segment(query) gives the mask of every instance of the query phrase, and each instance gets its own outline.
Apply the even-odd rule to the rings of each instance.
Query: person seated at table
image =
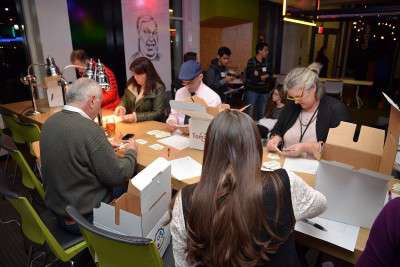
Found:
[[[357,267],[375,267],[398,266],[400,262],[400,198],[395,198],[387,203],[375,220],[371,229],[365,249],[363,253],[358,260],[356,264]]]
[[[130,69],[133,75],[128,81],[121,103],[115,110],[115,114],[121,117],[122,121],[127,122],[139,122],[152,120],[161,121],[165,119],[164,115],[165,105],[165,86],[155,69],[151,61],[145,57],[140,57],[131,62]]]
[[[217,57],[212,60],[208,70],[207,71],[206,76],[205,83],[219,95],[221,99],[224,99],[224,92],[228,89],[227,85],[235,79],[235,76],[231,75],[228,71],[227,67],[230,61],[231,54],[231,50],[227,47],[220,47],[218,50]]]
[[[276,124],[271,132],[271,138],[267,144],[268,151],[278,151],[278,147],[283,143],[283,151],[284,155],[293,157],[304,156],[312,156],[318,159],[320,155],[322,143],[326,141],[329,129],[337,127],[341,121],[351,121],[351,117],[344,103],[332,97],[325,95],[319,81],[319,76],[320,64],[314,63],[309,66],[296,68],[289,72],[284,81],[284,89],[287,93],[287,99],[290,100],[285,106]]]
[[[196,96],[202,99],[208,106],[212,107],[216,107],[221,104],[221,100],[217,93],[216,93],[206,85],[202,82],[203,76],[201,67],[199,63],[193,60],[186,61],[181,66],[179,74],[179,78],[184,86],[177,91],[175,97],[175,101],[188,101],[191,97]],[[178,128],[185,129],[184,132],[187,132],[188,125],[190,117],[171,108],[171,112],[166,122],[170,126],[170,131],[174,131]]]
[[[282,85],[278,85],[274,90],[273,88],[272,94],[268,101],[267,108],[265,115],[265,119],[261,119],[258,123],[257,125],[260,131],[261,137],[263,138],[267,138],[268,136],[269,131],[273,129],[274,123],[278,120],[281,113],[285,105],[285,99],[286,101],[285,93],[283,89]]]
[[[133,176],[137,157],[136,145],[133,139],[126,142],[124,155],[117,156],[112,146],[106,137],[104,130],[93,120],[101,110],[102,90],[95,81],[87,78],[80,78],[71,84],[66,93],[66,99],[67,103],[61,111],[54,114],[43,125],[40,141],[41,167],[45,192],[45,205],[57,215],[61,227],[73,233],[79,233],[79,228],[75,221],[69,218],[65,211],[66,205],[72,205],[78,209],[81,214],[89,220],[92,220],[93,208],[98,207],[101,202],[110,202],[113,198],[112,191],[115,187],[123,185],[127,179]]]
[[[173,249],[176,266],[299,266],[293,234],[296,220],[314,217],[323,212],[326,207],[326,198],[319,192],[310,187],[296,174],[280,169],[273,172],[261,172],[263,152],[260,136],[254,122],[247,114],[232,110],[227,110],[219,113],[212,121],[206,133],[202,172],[200,180],[197,184],[187,186],[177,193],[173,209],[170,227],[173,241]]]
[[[118,92],[118,86],[116,78],[112,70],[104,65],[104,71],[109,81],[110,88],[106,90],[102,90],[102,100],[101,107],[104,109],[114,110],[116,106],[120,103],[120,100]],[[83,77],[85,70],[86,66],[90,59],[84,49],[73,50],[70,56],[70,60],[71,64],[76,65],[82,68],[77,68],[79,77]]]

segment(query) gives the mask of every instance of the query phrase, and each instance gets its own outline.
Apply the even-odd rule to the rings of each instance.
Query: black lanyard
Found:
[[[302,122],[300,118],[301,116],[301,111],[299,115],[300,129],[300,134],[299,143],[301,143],[306,132],[313,121],[314,120],[317,113],[319,109],[319,105],[314,112],[311,118],[308,122],[303,132],[303,126]]]

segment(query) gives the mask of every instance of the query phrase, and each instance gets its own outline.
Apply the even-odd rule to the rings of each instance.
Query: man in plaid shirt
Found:
[[[114,74],[111,69],[104,65],[104,71],[108,78],[110,86],[110,90],[102,90],[102,102],[101,107],[105,109],[113,110],[117,107],[120,102],[120,99],[118,93],[118,87],[116,79]],[[85,67],[89,59],[86,53],[83,49],[78,49],[80,50],[75,50],[71,53],[70,58],[71,64]],[[79,68],[78,71],[80,77],[82,77],[84,73],[85,68]]]

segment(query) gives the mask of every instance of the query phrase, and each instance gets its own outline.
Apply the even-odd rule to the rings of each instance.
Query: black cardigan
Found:
[[[328,134],[330,128],[334,128],[338,126],[341,121],[351,121],[351,116],[346,106],[342,102],[335,98],[325,95],[320,99],[319,109],[317,114],[316,123],[316,130],[317,140],[325,142],[327,138]],[[271,135],[278,135],[283,138],[284,134],[292,127],[298,118],[301,111],[301,106],[291,101],[290,103],[286,104],[280,115],[279,119],[274,127],[271,132]]]

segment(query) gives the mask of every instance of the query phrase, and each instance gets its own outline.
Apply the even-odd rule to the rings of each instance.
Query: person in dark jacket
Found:
[[[153,120],[160,121],[164,120],[165,101],[166,93],[165,86],[154,67],[151,61],[145,57],[139,57],[132,62],[130,66],[133,75],[128,81],[121,103],[115,110],[116,115],[120,116],[123,122],[140,122]]]
[[[400,262],[400,198],[396,198],[389,201],[378,215],[371,229],[365,249],[363,253],[360,257],[356,265],[358,267],[375,267],[398,266]]]
[[[264,117],[267,99],[268,99],[268,84],[269,80],[272,76],[272,71],[270,65],[267,61],[267,57],[269,53],[268,45],[265,43],[258,43],[256,46],[256,56],[249,59],[245,71],[246,77],[245,81],[246,97],[246,105],[252,104],[248,109],[250,115],[257,121]]]
[[[284,83],[284,89],[287,93],[289,102],[285,107],[282,112],[277,123],[271,132],[271,138],[268,142],[267,147],[269,151],[278,151],[281,143],[283,146],[283,153],[287,156],[311,156],[318,158],[320,155],[322,143],[326,141],[328,135],[329,129],[337,127],[341,121],[351,121],[351,117],[345,105],[337,99],[327,96],[323,94],[323,89],[320,85],[318,76],[320,68],[320,64],[314,63],[306,68],[302,67],[293,69],[286,77]]]
[[[206,76],[205,83],[219,95],[222,101],[224,98],[224,93],[227,89],[227,84],[235,79],[235,77],[229,74],[228,71],[227,66],[229,63],[231,55],[231,50],[227,47],[220,47],[218,50],[218,56],[212,60],[208,70],[207,71]]]

